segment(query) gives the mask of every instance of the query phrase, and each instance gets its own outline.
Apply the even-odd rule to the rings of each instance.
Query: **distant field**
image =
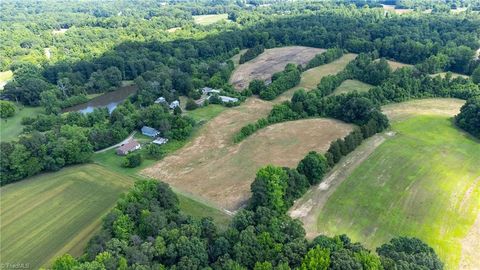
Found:
[[[456,269],[463,255],[463,269],[477,269],[480,265],[477,257],[480,246],[480,168],[478,164],[480,157],[480,144],[454,127],[450,119],[444,116],[429,116],[425,115],[394,123],[392,128],[396,135],[384,143],[342,183],[329,199],[318,218],[318,231],[330,235],[344,233],[372,248],[377,246],[397,235],[405,235],[419,237],[433,247],[446,264],[448,269]],[[478,217],[478,226],[472,227]],[[467,253],[462,255],[462,247]]]
[[[373,88],[373,85],[367,84],[357,80],[346,80],[332,93],[335,95],[346,93],[349,93],[354,91],[361,92],[366,92],[370,89]]]
[[[2,262],[15,262],[30,263],[30,269],[37,269],[41,266],[49,263],[54,258],[67,252],[76,256],[81,255],[88,241],[98,230],[101,225],[101,219],[115,204],[121,194],[127,191],[139,177],[132,176],[127,173],[118,173],[98,165],[90,164],[65,168],[58,172],[39,175],[16,183],[10,184],[0,189],[1,194],[0,203],[2,211],[0,213],[0,252],[2,256]],[[182,194],[177,193],[182,211],[187,214],[198,217],[211,216],[220,227],[225,228],[230,220],[230,216],[212,207],[199,202]]]
[[[230,82],[236,89],[241,90],[248,87],[249,82],[255,79],[265,80],[270,79],[273,74],[283,70],[285,66],[289,63],[301,64],[304,65],[317,54],[324,52],[326,50],[322,49],[299,46],[292,46],[288,47],[284,47],[269,49],[255,58],[239,66],[235,70],[230,78]]]
[[[228,18],[228,14],[215,14],[211,15],[205,15],[193,16],[194,22],[197,24],[203,25],[207,25],[215,23],[222,20],[227,20]]]
[[[395,61],[389,60],[387,60],[387,61],[390,66],[392,70],[394,70],[404,67],[413,67],[413,65],[403,63]]]
[[[2,187],[0,201],[2,210],[0,214],[1,245],[2,262],[15,262],[30,263],[31,269],[37,269],[48,262],[54,257],[68,252],[78,256],[82,253],[84,247],[91,236],[96,232],[101,221],[101,217],[114,205],[120,194],[130,187],[132,179],[109,171],[97,165],[84,165],[67,168],[55,173],[44,174]]]
[[[5,85],[13,76],[13,72],[9,70],[8,71],[0,72],[0,90],[2,90]]]
[[[397,14],[403,14],[413,12],[413,10],[411,9],[396,9],[395,5],[388,5],[382,4],[384,10],[396,13]]]
[[[213,104],[211,104],[205,107],[198,108],[192,111],[186,111],[186,115],[190,116],[191,117],[197,122],[205,122],[210,120],[218,115],[227,109],[226,107],[219,105]]]
[[[0,141],[4,142],[5,141],[10,141],[16,139],[23,129],[21,122],[23,118],[28,116],[33,117],[38,114],[44,112],[42,107],[17,107],[16,114],[12,117],[4,119],[0,119]]]
[[[450,73],[452,74],[452,78],[462,77],[463,78],[468,78],[469,76],[462,74],[451,72]],[[440,73],[430,75],[433,76],[438,76],[438,75],[442,77],[443,79],[446,76],[447,72],[442,72]]]

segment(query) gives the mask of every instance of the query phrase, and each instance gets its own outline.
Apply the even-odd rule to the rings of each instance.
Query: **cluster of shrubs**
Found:
[[[248,61],[253,59],[265,51],[263,50],[265,49],[263,45],[257,45],[249,49],[243,54],[240,56],[239,63],[242,64]]]
[[[276,73],[272,75],[271,82],[268,86],[264,84],[262,86],[258,84],[258,81],[256,81],[252,89],[250,89],[253,94],[258,94],[262,99],[267,100],[273,100],[273,99],[287,90],[292,88],[300,82],[301,78],[301,73],[299,69],[300,68],[293,64],[287,64],[284,71]]]

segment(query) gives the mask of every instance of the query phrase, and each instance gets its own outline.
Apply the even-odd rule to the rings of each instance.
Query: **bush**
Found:
[[[124,162],[122,166],[128,168],[132,168],[137,167],[141,164],[143,160],[142,156],[140,152],[133,152],[135,153],[131,153],[126,156]]]
[[[2,100],[1,102],[0,100],[0,118],[5,118],[12,117],[15,113],[16,109],[14,104],[11,102]]]
[[[155,159],[159,159],[164,157],[166,155],[166,151],[164,150],[162,146],[157,144],[151,143],[146,148],[147,152],[149,156]]]
[[[310,151],[305,158],[300,161],[297,168],[298,172],[306,176],[310,184],[310,185],[314,185],[322,181],[323,177],[329,168],[327,160],[324,156],[314,151]]]
[[[188,99],[186,105],[185,109],[188,110],[194,110],[198,108],[198,106],[193,99]]]

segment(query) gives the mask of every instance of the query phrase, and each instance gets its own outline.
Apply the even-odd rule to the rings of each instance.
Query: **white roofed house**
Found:
[[[215,93],[218,94],[222,91],[221,90],[215,89],[209,87],[205,87],[200,90],[202,90],[202,94],[206,95],[210,95]]]
[[[117,155],[126,155],[131,152],[132,152],[141,148],[141,145],[135,140],[131,140],[126,143],[120,146],[116,151]]]
[[[238,102],[238,98],[236,98],[225,96],[219,96],[219,98],[220,98],[222,102],[228,103],[233,102]]]
[[[160,98],[156,99],[154,103],[157,104],[166,103],[166,99],[163,97],[158,97]]]
[[[173,101],[171,104],[170,102],[169,108],[171,109],[175,109],[175,108],[180,106],[180,102],[177,100]]]

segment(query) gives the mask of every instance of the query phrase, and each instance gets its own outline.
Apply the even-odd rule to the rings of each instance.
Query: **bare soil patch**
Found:
[[[232,211],[236,210],[244,204],[250,196],[250,185],[253,181],[257,170],[261,167],[270,164],[294,167],[310,150],[325,151],[329,146],[331,141],[347,134],[352,130],[353,126],[336,120],[328,119],[312,119],[282,123],[270,126],[260,131],[239,144],[233,144],[231,138],[236,131],[260,114],[267,114],[271,106],[265,106],[264,101],[252,99],[247,102],[248,106],[239,107],[225,112],[208,123],[203,129],[201,134],[190,143],[173,155],[166,158],[152,167],[143,170],[142,174],[159,179],[168,183],[175,188],[210,201],[218,207]]]
[[[323,49],[299,46],[292,46],[288,47],[285,47],[269,49],[254,59],[241,65],[235,70],[230,79],[230,83],[238,90],[242,90],[248,87],[249,82],[255,79],[266,80],[270,79],[273,74],[283,70],[288,63],[292,63],[304,65],[316,55],[326,51]]]

